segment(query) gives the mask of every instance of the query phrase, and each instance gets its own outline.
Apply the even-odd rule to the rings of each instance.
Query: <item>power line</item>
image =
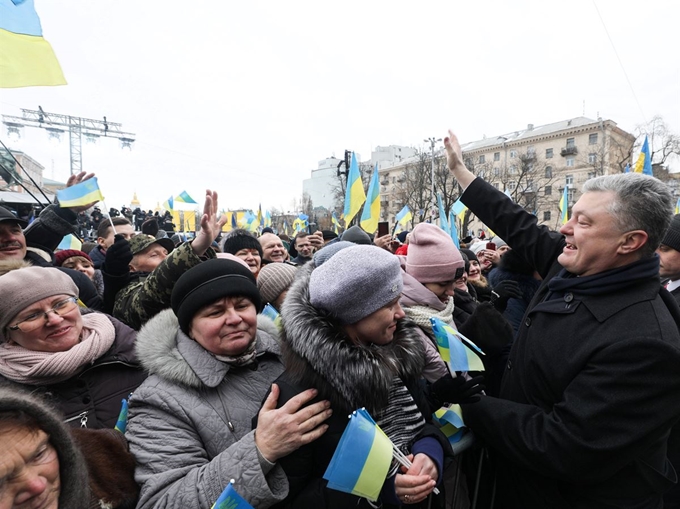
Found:
[[[636,94],[625,68],[616,48],[601,14],[595,0],[592,0],[593,4],[601,22],[605,32],[608,38],[622,70],[630,89],[633,96],[642,116],[644,123],[647,123],[645,114]]]

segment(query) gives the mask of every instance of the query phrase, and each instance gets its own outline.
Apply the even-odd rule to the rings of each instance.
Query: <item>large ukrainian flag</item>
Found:
[[[66,84],[61,68],[52,48],[42,35],[42,29],[39,18],[35,9],[33,0],[0,0],[0,88],[11,88],[35,86],[49,86]]]
[[[376,233],[380,217],[380,204],[379,181],[378,164],[376,163],[375,169],[370,182],[366,200],[360,222],[361,228],[370,234]]]
[[[374,421],[368,412],[364,408],[354,411],[323,477],[328,481],[328,488],[360,496],[376,502],[389,470],[393,455],[393,445],[390,440]]]

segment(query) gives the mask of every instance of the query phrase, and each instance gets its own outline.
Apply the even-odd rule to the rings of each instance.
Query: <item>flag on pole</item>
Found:
[[[80,183],[56,192],[60,206],[64,208],[87,205],[93,203],[105,200],[99,188],[97,178],[93,177]]]
[[[372,234],[376,232],[380,218],[380,202],[378,165],[377,162],[370,182],[366,199],[360,221],[360,225],[362,229],[370,234]]]
[[[457,248],[460,249],[460,243],[456,223],[455,224],[456,218],[454,214],[452,209],[450,211],[449,222],[450,230],[450,234]]]
[[[455,215],[459,218],[461,222],[464,221],[464,215],[467,208],[461,201],[459,198],[452,206],[451,209]]]
[[[560,224],[566,224],[568,221],[568,185],[565,185],[562,197],[561,197],[558,205],[561,212],[560,220]]]
[[[163,208],[164,208],[169,211],[172,212],[173,210],[174,201],[172,196],[170,196],[163,204]]]
[[[63,237],[63,238],[57,247],[57,250],[68,250],[66,249],[81,250],[82,248],[82,242],[76,237],[72,234],[70,234]]]
[[[653,175],[651,161],[651,156],[648,142],[648,138],[646,135],[642,146],[640,154],[637,161],[635,165],[634,172],[638,173],[642,173],[648,175]]]
[[[389,439],[373,420],[368,412],[362,408],[352,413],[350,420],[341,438],[334,454],[323,476],[328,482],[329,488],[366,498],[371,501],[376,501],[384,483],[392,461],[393,453],[393,445]]]
[[[264,226],[264,217],[262,213],[261,204],[262,203],[258,204],[257,223],[260,226]]]
[[[254,509],[236,490],[233,486],[234,480],[232,479],[225,489],[210,509]]]
[[[266,210],[264,218],[264,227],[271,227],[272,225],[272,223],[271,214],[269,210]]]
[[[198,203],[194,200],[190,196],[186,191],[182,191],[174,200],[182,203],[193,204]]]
[[[332,214],[331,219],[333,227],[333,230],[335,234],[339,234],[339,232],[340,224],[336,215],[335,211],[333,211]]]
[[[449,325],[437,318],[433,317],[430,319],[440,355],[445,362],[449,365],[451,371],[485,371],[480,355],[484,355],[482,351],[468,339]]]
[[[305,230],[308,226],[308,215],[302,213],[294,220],[292,225],[295,232],[298,233],[301,231]]]
[[[437,195],[437,199],[439,211],[440,226],[443,231],[450,235],[451,231],[449,227],[441,196],[441,195],[438,191]]]
[[[347,180],[345,203],[343,218],[345,222],[347,228],[352,220],[359,211],[361,207],[366,200],[366,197],[361,176],[355,154],[352,152],[351,162]]]
[[[114,429],[124,434],[126,430],[127,423],[128,417],[128,401],[125,399],[123,399],[120,413],[116,423]]]
[[[397,223],[401,225],[405,228],[408,222],[412,220],[412,213],[408,206],[404,206],[401,210],[396,216]]]
[[[452,404],[446,407],[443,407],[434,412],[434,417],[442,424],[449,423],[458,428],[466,427],[465,426],[462,415],[462,410],[459,404]]]
[[[34,6],[34,0],[0,0],[0,88],[15,88],[20,87],[66,85],[66,81],[51,45],[44,39],[40,20]]]

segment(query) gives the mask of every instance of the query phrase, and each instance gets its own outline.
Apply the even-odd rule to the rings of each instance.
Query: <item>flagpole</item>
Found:
[[[110,213],[109,213],[107,217],[111,225],[114,236],[117,234],[116,230],[111,218]],[[102,200],[102,204],[103,204],[105,210],[110,210],[107,206],[105,202],[105,201]]]

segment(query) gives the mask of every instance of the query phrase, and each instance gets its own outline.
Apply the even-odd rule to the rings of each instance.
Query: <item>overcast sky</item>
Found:
[[[124,130],[137,134],[132,151],[122,150],[114,139],[83,145],[83,168],[97,173],[108,207],[128,204],[135,190],[146,209],[186,189],[199,203],[206,188],[218,190],[221,208],[276,208],[290,211],[293,199],[302,196],[302,182],[321,159],[353,149],[367,160],[374,146],[396,144],[422,147],[424,137],[443,138],[451,126],[463,142],[583,115],[595,119],[599,115],[630,131],[659,113],[675,132],[680,132],[680,59],[679,55],[680,3],[674,0],[477,1],[416,1],[386,0],[225,2],[216,0],[171,1],[149,0],[35,0],[45,38],[52,44],[69,85],[0,90],[0,114],[19,115],[22,108],[100,119],[122,123]],[[49,144],[44,129],[26,128],[13,148],[22,150],[46,166],[45,176],[64,182],[69,175],[69,151],[67,137],[58,145]],[[598,14],[598,8],[613,43],[613,47]],[[4,127],[0,139],[8,143]]]

